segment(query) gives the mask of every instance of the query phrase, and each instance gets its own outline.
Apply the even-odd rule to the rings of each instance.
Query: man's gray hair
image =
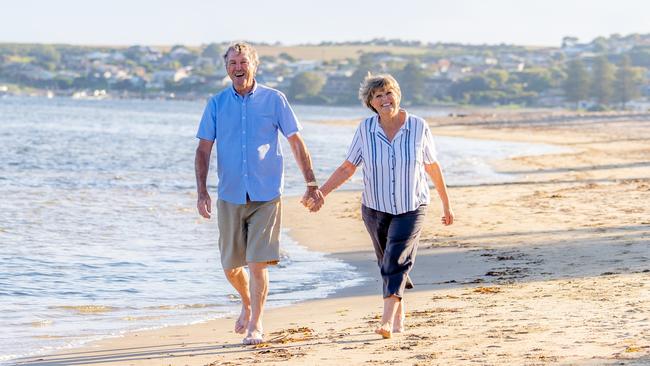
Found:
[[[401,100],[401,91],[398,83],[394,77],[389,74],[380,74],[374,75],[369,72],[362,82],[359,91],[359,98],[363,105],[378,113],[371,104],[371,101],[376,91],[384,88],[397,94],[397,101]]]
[[[223,56],[226,65],[228,61],[228,55],[231,51],[235,52],[239,54],[246,54],[249,58],[256,66],[259,65],[259,58],[256,50],[253,46],[245,42],[239,41],[231,44],[227,49]]]

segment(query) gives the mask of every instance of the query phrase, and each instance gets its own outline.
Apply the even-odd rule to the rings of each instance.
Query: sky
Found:
[[[120,0],[104,1],[80,0],[10,0],[3,2],[0,12],[0,42],[21,43],[59,43],[93,45],[194,45],[237,40],[287,44],[316,44],[322,41],[365,41],[375,38],[395,38],[428,42],[454,42],[470,44],[511,44],[537,46],[559,46],[564,36],[578,37],[581,42],[588,42],[596,37],[614,34],[650,33],[650,0],[487,0],[327,0],[323,1],[255,0],[236,1],[204,0]]]

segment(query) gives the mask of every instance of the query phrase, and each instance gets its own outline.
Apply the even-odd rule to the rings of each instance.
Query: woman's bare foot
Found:
[[[264,342],[263,335],[263,330],[260,328],[256,328],[252,329],[248,329],[248,331],[246,336],[242,341],[244,345],[256,345],[260,344]]]
[[[245,333],[246,329],[247,329],[250,318],[250,308],[248,307],[242,306],[242,309],[240,315],[235,324],[235,332],[239,334],[241,334]]]
[[[375,328],[375,333],[376,333],[382,336],[382,338],[387,339],[391,338],[392,334],[392,326],[390,323],[386,322],[387,323],[382,323],[376,330]]]

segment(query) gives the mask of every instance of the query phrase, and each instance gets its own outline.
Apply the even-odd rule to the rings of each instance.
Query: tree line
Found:
[[[590,73],[587,69],[583,61],[579,59],[570,61],[567,68],[567,77],[563,87],[567,101],[575,103],[577,109],[581,101],[593,100],[596,104],[595,108],[606,108],[613,104],[619,104],[623,109],[628,102],[640,96],[640,86],[644,78],[644,68],[632,67],[629,55],[623,55],[617,65],[612,64],[605,55],[596,57],[593,61]]]

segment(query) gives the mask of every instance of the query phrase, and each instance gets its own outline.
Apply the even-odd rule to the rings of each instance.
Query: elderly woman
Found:
[[[400,108],[401,92],[397,82],[391,75],[373,75],[369,74],[362,83],[359,94],[362,103],[377,114],[363,120],[357,129],[345,160],[320,189],[325,197],[351,177],[359,165],[363,165],[364,185],[362,196],[362,217],[373,243],[383,281],[384,310],[380,326],[374,331],[386,339],[403,331],[405,311],[404,289],[410,285],[408,275],[414,264],[420,234],[430,197],[426,174],[430,176],[442,202],[443,208],[442,224],[449,225],[453,223],[454,217],[450,206],[443,174],[436,158],[435,147],[430,130],[424,120]],[[320,202],[306,202],[311,210],[317,210],[324,203]]]

